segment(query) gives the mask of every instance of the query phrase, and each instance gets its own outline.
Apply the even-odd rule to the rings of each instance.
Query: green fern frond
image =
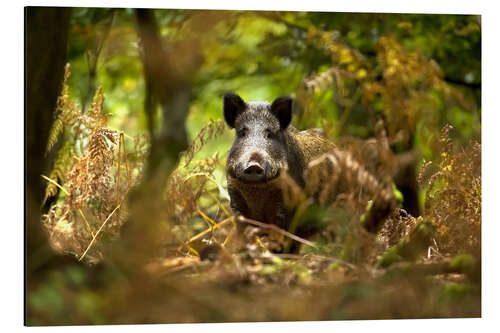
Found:
[[[64,124],[61,118],[59,116],[54,122],[50,131],[46,149],[45,154],[48,154],[56,143],[61,133],[63,132],[64,128]]]
[[[67,172],[71,166],[73,161],[73,143],[68,139],[60,149],[52,169],[48,177],[61,185],[64,181]],[[56,195],[58,192],[57,186],[54,184],[49,182],[47,185],[43,202],[44,203],[50,198]]]
[[[45,154],[49,153],[56,143],[57,143],[58,139],[63,132],[65,128],[70,128],[80,119],[81,113],[74,100],[70,97],[68,81],[71,74],[70,69],[70,64],[68,63],[65,67],[64,77],[61,94],[58,98],[56,108],[54,112],[57,115],[50,131]]]
[[[47,182],[47,186],[45,192],[45,194],[42,205],[43,204],[45,204],[48,199],[55,196],[58,192],[58,190],[57,186],[50,182]],[[55,175],[53,171],[49,176],[50,179],[54,179],[54,177]]]

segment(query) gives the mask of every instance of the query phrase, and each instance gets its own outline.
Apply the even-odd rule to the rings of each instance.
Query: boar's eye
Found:
[[[270,129],[266,130],[266,134],[265,134],[267,139],[274,139],[276,136],[276,134],[270,130],[268,130]]]
[[[248,129],[245,127],[237,131],[237,136],[240,137],[245,137],[247,133]]]

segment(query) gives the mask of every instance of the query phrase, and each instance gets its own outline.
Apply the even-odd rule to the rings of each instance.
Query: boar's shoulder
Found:
[[[336,149],[336,146],[329,140],[321,129],[314,128],[302,131],[296,131],[291,135],[293,135],[299,149],[302,153],[305,165],[308,165],[308,163],[321,155],[332,151]]]

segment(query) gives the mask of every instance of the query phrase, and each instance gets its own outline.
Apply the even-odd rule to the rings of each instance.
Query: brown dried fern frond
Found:
[[[91,130],[95,131],[106,126],[107,121],[109,117],[108,115],[104,114],[104,110],[103,108],[105,99],[102,87],[98,87],[94,96],[91,104],[86,123],[86,127]]]
[[[444,254],[457,254],[461,252],[479,252],[481,245],[481,146],[480,141],[473,141],[466,147],[459,151],[454,150],[450,138],[451,126],[444,126],[440,137],[441,151],[438,166],[434,165],[435,172],[424,176],[425,170],[421,170],[419,179],[424,187],[426,195],[423,216],[429,219],[436,228],[436,242],[440,252]],[[422,169],[430,169],[429,162]]]
[[[176,168],[169,177],[164,191],[166,215],[170,222],[180,228],[184,228],[198,220],[207,218],[209,214],[212,218],[216,218],[217,213],[212,214],[212,210],[219,211],[228,212],[229,210],[222,201],[228,200],[227,192],[221,184],[217,183],[213,174],[216,168],[221,166],[218,154],[216,154],[210,158],[193,161],[195,155],[202,149],[206,142],[218,136],[223,133],[225,129],[225,123],[221,120],[212,120],[200,130],[188,148],[182,155],[181,160]],[[180,239],[190,236],[189,230],[183,230],[182,235]],[[209,188],[208,184],[216,185],[214,193],[214,187]],[[201,210],[205,210],[206,205],[206,214]]]
[[[325,154],[310,162],[304,174],[306,181],[306,192],[310,196],[317,192],[321,203],[331,202],[334,198],[340,194],[350,192],[356,196],[360,202],[366,203],[367,200],[371,200],[375,195],[379,196],[388,202],[393,200],[392,190],[389,190],[387,184],[382,183],[372,174],[365,169],[358,161],[354,159],[350,152],[336,150],[329,153]],[[319,187],[320,191],[316,192]]]
[[[292,208],[307,206],[316,203],[321,207],[328,209],[333,217],[341,213],[343,222],[339,224],[337,217],[330,222],[334,230],[344,223],[358,225],[371,232],[376,232],[382,226],[384,221],[396,207],[396,201],[393,194],[392,183],[387,180],[379,180],[361,164],[348,152],[335,149],[324,154],[309,162],[304,172],[305,187],[301,188],[285,172],[281,175],[283,182],[283,199],[286,206]]]
[[[127,215],[126,196],[139,179],[146,152],[143,140],[134,140],[134,144],[128,151],[125,144],[125,135],[106,127],[108,117],[104,112],[104,95],[101,87],[97,90],[88,114],[83,115],[69,95],[69,89],[66,83],[58,103],[62,111],[69,108],[70,112],[61,112],[58,119],[64,124],[64,143],[59,152],[52,171],[46,179],[48,183],[46,198],[56,195],[58,184],[67,194],[50,207],[48,212],[41,220],[48,232],[50,244],[58,252],[71,253],[90,262],[98,261],[103,258],[101,236],[106,234],[108,238],[117,236]],[[65,79],[69,77],[69,66],[67,66]],[[116,145],[121,149],[116,152]]]
[[[104,128],[93,131],[83,156],[77,159],[68,173],[64,185],[68,193],[64,200],[59,206],[55,205],[51,207],[48,214],[44,216],[43,222],[49,233],[49,237],[52,247],[59,252],[68,252],[80,257],[84,251],[88,261],[97,261],[101,259],[100,244],[96,238],[101,235],[93,234],[98,230],[111,235],[117,235],[126,215],[126,205],[121,203],[130,189],[128,182],[122,181],[122,187],[116,188],[116,183],[114,167],[116,163],[114,151],[118,137],[117,132]],[[120,207],[119,212],[109,214],[117,209],[117,202]],[[68,228],[58,228],[64,225]],[[105,220],[107,225],[102,225]]]
[[[67,187],[70,193],[69,199],[72,206],[80,208],[87,203],[88,199],[95,198],[99,200],[110,201],[113,191],[111,170],[114,160],[114,147],[116,144],[117,132],[108,129],[102,128],[94,131],[89,141],[88,150],[85,155],[78,159],[78,161],[73,167],[68,174]]]
[[[165,206],[167,215],[177,220],[180,218],[184,220],[188,219],[197,212],[198,202],[209,180],[213,180],[213,173],[218,163],[218,153],[211,158],[195,161],[191,164],[189,168],[185,167],[176,169],[169,178],[165,191]]]
[[[72,249],[80,245],[76,237],[76,231],[73,223],[70,222],[71,219],[69,207],[62,205],[53,205],[49,210],[42,218],[42,223],[49,232],[49,238],[51,242],[51,246],[58,252],[72,252]]]
[[[226,241],[231,228],[223,228],[215,232],[214,225],[223,218],[228,218],[232,215],[229,206],[229,196],[223,184],[218,181],[216,173],[223,173],[222,164],[216,152],[212,157],[200,160],[194,160],[186,167],[178,167],[170,176],[164,191],[164,208],[167,221],[172,226],[171,230],[178,243],[182,243],[204,229],[211,242],[216,238],[220,242]]]

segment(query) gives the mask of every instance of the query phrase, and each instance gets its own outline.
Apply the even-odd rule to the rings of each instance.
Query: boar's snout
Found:
[[[250,161],[244,171],[244,176],[246,180],[251,181],[262,181],[265,175],[264,170],[264,169],[259,163],[252,161]]]
[[[239,167],[236,169],[239,169],[239,178],[247,182],[258,183],[265,182],[271,178],[270,171],[270,165],[262,154],[254,152],[246,159],[239,163]]]

